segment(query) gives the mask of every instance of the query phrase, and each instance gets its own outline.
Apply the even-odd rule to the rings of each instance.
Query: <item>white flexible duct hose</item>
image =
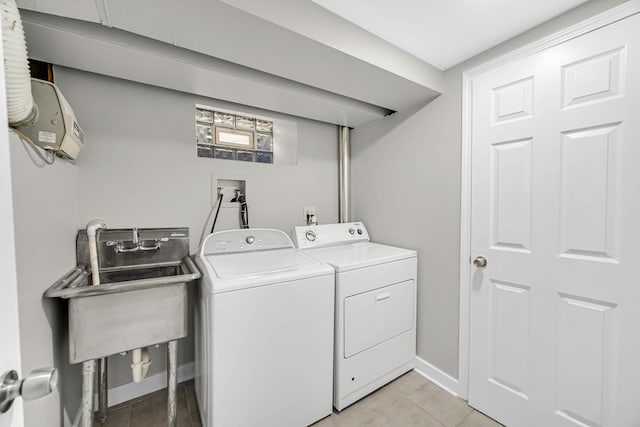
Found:
[[[37,115],[37,109],[34,103],[31,91],[31,81],[27,55],[26,43],[21,18],[15,0],[0,0],[0,11],[2,22],[2,37],[3,41],[7,104],[9,125],[13,127],[23,126],[33,121]]]

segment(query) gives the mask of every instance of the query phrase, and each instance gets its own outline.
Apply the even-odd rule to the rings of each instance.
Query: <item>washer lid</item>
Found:
[[[351,244],[305,250],[305,252],[312,255],[320,260],[331,264],[337,272],[347,271],[355,269],[367,267],[378,264],[416,257],[417,255],[416,251],[412,250],[374,243],[368,242],[360,242]]]
[[[301,279],[302,278],[333,274],[333,269],[328,265],[294,248],[247,252],[209,255],[205,257],[212,283],[214,292],[223,292]]]
[[[215,273],[218,278],[227,279],[290,271],[317,265],[321,263],[296,249],[280,249],[247,253],[234,253],[207,257]]]

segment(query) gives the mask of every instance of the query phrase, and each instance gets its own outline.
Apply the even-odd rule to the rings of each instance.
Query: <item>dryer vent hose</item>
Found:
[[[26,43],[21,18],[15,0],[0,0],[0,9],[4,58],[4,66],[6,86],[7,111],[9,126],[16,128],[31,124],[37,117],[37,107],[34,102],[31,91],[31,80],[27,55]]]

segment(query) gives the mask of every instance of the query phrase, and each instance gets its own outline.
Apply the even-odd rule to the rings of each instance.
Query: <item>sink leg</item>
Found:
[[[168,417],[168,427],[177,427],[177,340],[167,342],[168,344],[168,401],[167,405]]]
[[[105,358],[98,359],[97,363],[98,369],[98,408],[97,415],[98,421],[102,424],[106,423],[108,412],[108,381],[107,377],[108,373],[108,360],[105,356]]]
[[[96,360],[90,360],[83,362],[83,375],[82,398],[82,416],[81,427],[93,427],[93,406],[94,384],[94,377],[96,366]]]

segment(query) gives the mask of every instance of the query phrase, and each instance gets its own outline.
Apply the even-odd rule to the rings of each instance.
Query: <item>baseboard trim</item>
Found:
[[[114,406],[127,401],[156,391],[167,387],[167,372],[163,371],[151,376],[147,377],[138,383],[133,382],[112,388],[108,390],[108,395],[109,407]],[[195,363],[192,362],[178,366],[177,375],[178,383],[190,380],[195,377]]]
[[[415,371],[426,378],[430,381],[454,396],[459,398],[459,384],[458,380],[421,358],[416,356],[416,364]]]

